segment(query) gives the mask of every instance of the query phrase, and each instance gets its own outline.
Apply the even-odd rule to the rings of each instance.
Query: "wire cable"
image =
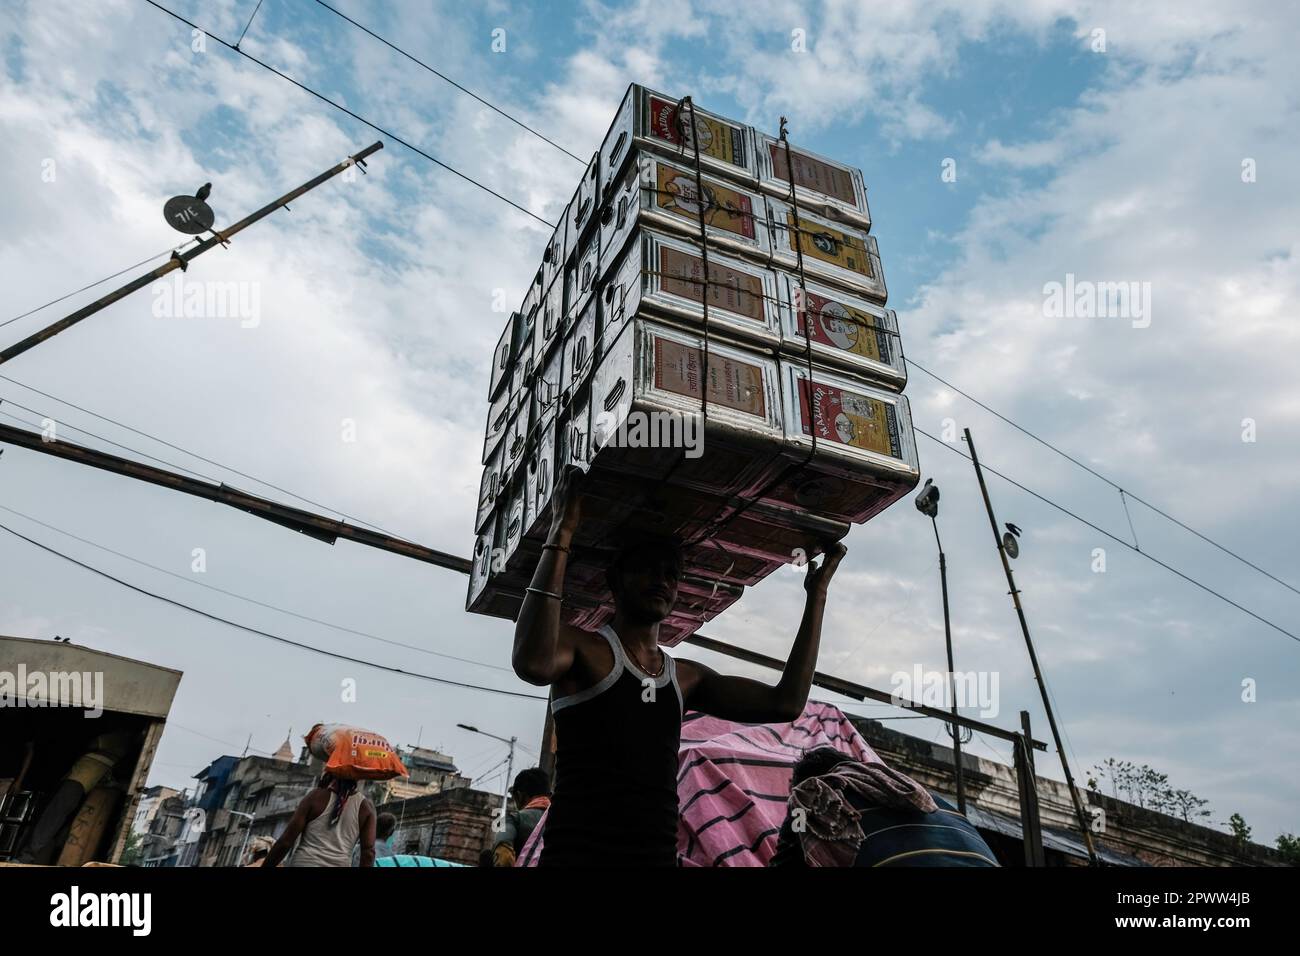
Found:
[[[468,183],[504,202],[519,211],[552,229],[556,227],[555,223],[550,222],[488,186],[480,182],[388,130],[370,121],[339,103],[223,39],[207,31],[154,0],[144,1],[177,20],[211,38],[223,46],[285,80],[307,93],[328,104],[382,135],[400,144]]]
[[[1122,495],[1132,499],[1233,558],[1295,593],[1300,594],[1300,589],[1283,580],[1237,553],[1220,544],[1204,534],[1121,486],[1117,483],[1061,449],[1015,422],[968,393],[912,360],[905,358],[906,363],[917,369],[1052,451],[1119,491]]]
[[[573,153],[530,126],[409,53],[322,0],[315,0],[318,4],[401,55],[510,121],[585,166],[589,161]]]
[[[304,496],[288,489],[252,475],[213,459],[204,456],[149,433],[133,427],[121,421],[100,414],[92,410],[0,373],[0,379],[20,387],[105,422],[182,453],[198,460],[287,495],[295,499],[336,514],[354,523],[364,525],[400,540],[408,540],[385,529],[378,525]],[[212,479],[176,465],[172,465],[182,470],[211,481]],[[67,426],[87,434],[92,434],[74,426]],[[129,446],[111,442],[122,449]],[[8,399],[15,407],[23,407]],[[138,454],[146,454],[130,448]]]
[[[1105,530],[1074,512],[1036,492],[981,461],[981,467],[1042,502],[1076,520],[1109,539],[1144,557],[1179,577],[1273,629],[1300,643],[1300,637],[1276,624],[1152,555],[1148,552],[1139,550],[1123,539]],[[928,438],[968,461],[970,457],[950,444],[920,428],[915,428],[916,432]]]
[[[544,696],[467,683],[393,667],[331,651],[293,640],[247,625],[239,623],[131,583],[26,536],[1,523],[0,529],[21,540],[68,562],[135,592],[206,618],[270,640],[320,655],[379,670],[436,683],[511,697],[544,701],[548,699]]]
[[[199,240],[195,239],[186,242],[179,246],[171,247],[163,251],[124,268],[112,274],[66,294],[4,321],[0,323],[1,328],[42,310],[126,273],[179,250]]]
[[[287,609],[171,571],[75,534],[4,505],[0,505],[0,509],[69,538],[154,571],[227,596],[308,622],[389,645],[463,663],[471,664],[513,674],[513,670],[503,666],[447,654],[430,649],[397,641]]]

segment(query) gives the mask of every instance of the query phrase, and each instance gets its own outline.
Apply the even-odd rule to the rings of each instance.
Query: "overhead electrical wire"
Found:
[[[448,654],[382,637],[371,633],[311,616],[269,603],[166,569],[73,533],[1,504],[0,509],[54,532],[127,561],[200,587],[270,610],[308,622],[389,645],[463,663],[475,665],[513,674],[512,668]]]
[[[1265,618],[1203,583],[1099,526],[1041,494],[1033,490],[982,462],[981,467],[1026,493],[1085,525],[1100,534],[1162,567],[1179,577],[1295,641],[1300,642],[1300,637]],[[945,441],[918,427],[914,430],[956,454],[969,461],[969,456]]]
[[[144,1],[193,29],[197,30],[233,52],[247,59],[342,112],[375,131],[407,148],[466,182],[506,203],[520,212],[553,229],[557,226],[493,189],[395,134],[303,83],[183,17],[154,0]]]
[[[1050,450],[1069,461],[1118,491],[1121,495],[1132,499],[1233,558],[1295,593],[1300,595],[1300,589],[1273,574],[1135,494],[1050,442],[1012,420],[973,396],[910,359],[904,359],[907,363],[973,403]]]
[[[372,30],[363,25],[322,0],[315,0],[318,4],[358,29],[387,46],[391,49],[454,87],[571,158],[585,166],[588,161],[570,151],[532,127],[457,82]]]
[[[543,701],[548,700],[545,696],[473,684],[402,669],[331,651],[280,636],[273,633],[228,619],[134,584],[73,557],[0,523],[0,529],[46,552],[128,589],[203,617],[285,645],[358,665],[426,681],[505,696]]]
[[[115,419],[105,416],[90,409],[5,375],[0,374],[0,379],[105,422],[182,453],[198,460],[287,495],[295,499],[336,514],[354,523],[361,524],[401,540],[408,540],[385,529],[374,523],[312,499],[213,459],[207,457]],[[172,466],[210,481],[215,480],[177,465]],[[107,439],[103,439],[123,449],[129,447]],[[74,426],[67,426],[86,434],[92,434]],[[147,457],[152,457],[135,449],[128,449]],[[7,399],[18,408],[24,407]]]
[[[155,260],[171,254],[198,240],[194,239],[168,249],[126,267],[114,273],[68,293],[0,323],[0,328],[8,325],[101,284]]]

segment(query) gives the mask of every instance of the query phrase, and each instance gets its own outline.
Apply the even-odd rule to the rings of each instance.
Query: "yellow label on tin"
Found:
[[[818,223],[802,223],[802,236],[796,231],[793,211],[786,213],[786,242],[791,251],[796,251],[796,240],[801,239],[803,255],[842,267],[868,278],[874,278],[875,274],[864,241],[857,235]]]
[[[676,169],[657,163],[656,174],[657,185],[656,205],[660,208],[697,223],[703,205],[703,218],[709,227],[730,232],[750,240],[754,240],[756,233],[752,201],[749,196],[721,185],[711,180],[702,180],[704,194],[702,199],[697,188],[694,173]]]

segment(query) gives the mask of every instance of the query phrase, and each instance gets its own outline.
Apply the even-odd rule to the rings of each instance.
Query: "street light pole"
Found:
[[[67,316],[30,335],[21,341],[0,351],[0,364],[3,364],[132,293],[147,286],[176,269],[186,270],[190,261],[219,244],[225,245],[231,237],[281,208],[287,208],[289,203],[328,180],[354,166],[364,167],[366,158],[383,147],[381,142],[376,142],[221,231],[211,230],[214,235],[184,253],[173,252],[168,262],[142,275]]]
[[[508,745],[509,749],[507,771],[503,788],[502,812],[501,817],[503,823],[507,812],[511,780],[513,775],[513,762],[517,741],[517,737],[506,738],[480,730],[476,727],[458,722],[457,727],[495,739]]]
[[[1089,823],[1073,778],[1046,687],[1015,582],[1003,536],[999,534],[997,521],[992,506],[971,434],[967,427],[964,433],[993,532],[998,550],[1025,642],[1035,678],[1039,686],[1043,704],[1087,851],[1092,865],[1099,865]]]

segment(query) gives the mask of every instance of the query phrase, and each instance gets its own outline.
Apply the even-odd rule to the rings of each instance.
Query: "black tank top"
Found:
[[[610,673],[595,686],[552,702],[556,740],[556,781],[542,837],[541,866],[675,866],[677,862],[678,796],[676,784],[683,701],[672,658],[665,652],[663,673],[652,679],[630,662],[616,633],[607,624],[597,631],[609,642],[615,662]]]

